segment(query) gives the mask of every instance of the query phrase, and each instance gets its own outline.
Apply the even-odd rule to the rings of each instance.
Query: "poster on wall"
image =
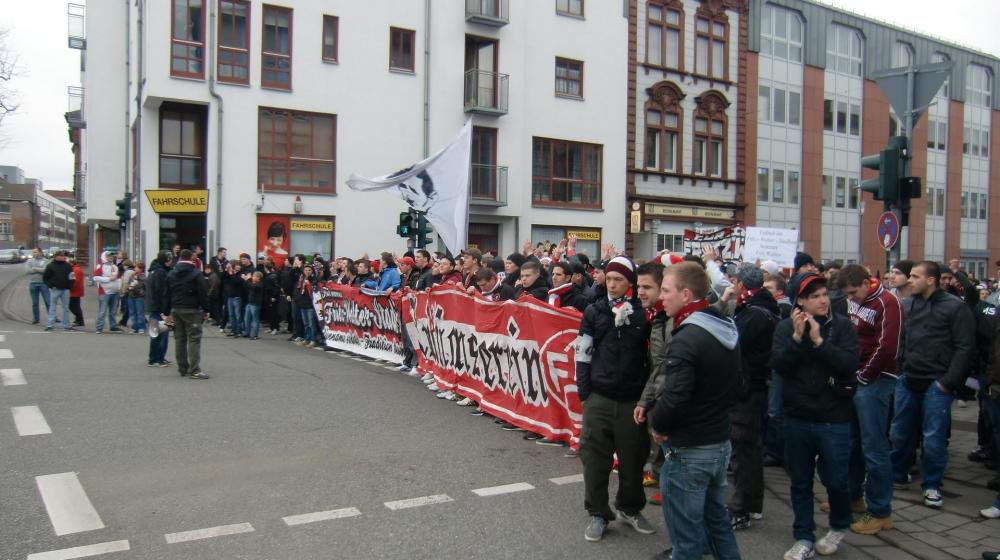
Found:
[[[273,259],[276,267],[282,268],[289,255],[289,248],[290,240],[289,236],[290,226],[290,220],[288,216],[276,215],[257,215],[257,256],[261,258],[269,257]]]
[[[743,227],[733,226],[734,227],[685,229],[683,243],[684,253],[700,255],[706,246],[711,246],[719,257],[728,262],[743,260],[744,247],[746,240],[746,233]]]

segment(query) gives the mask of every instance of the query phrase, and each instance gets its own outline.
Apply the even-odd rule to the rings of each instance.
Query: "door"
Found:
[[[465,69],[468,76],[471,71],[472,77],[467,82],[466,105],[472,104],[479,107],[498,108],[497,91],[497,74],[498,40],[466,35]]]
[[[470,197],[476,199],[484,199],[493,201],[497,199],[496,169],[497,145],[497,129],[493,128],[474,126],[472,132]]]

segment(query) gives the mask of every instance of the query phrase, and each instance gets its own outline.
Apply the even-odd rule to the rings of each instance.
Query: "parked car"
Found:
[[[18,264],[24,261],[21,252],[17,249],[0,249],[0,263],[5,264]]]

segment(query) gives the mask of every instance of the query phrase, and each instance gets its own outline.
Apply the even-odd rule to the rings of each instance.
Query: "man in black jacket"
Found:
[[[414,255],[415,267],[419,272],[419,276],[414,288],[416,290],[425,290],[430,288],[434,284],[432,262],[430,253],[424,249],[417,249]]]
[[[208,375],[202,372],[200,365],[200,359],[202,324],[207,315],[209,308],[206,282],[202,272],[195,267],[192,261],[193,252],[185,248],[180,253],[178,263],[167,276],[166,282],[167,286],[163,300],[162,314],[170,316],[174,326],[175,340],[175,357],[180,374],[191,379],[209,379]]]
[[[962,387],[973,363],[976,342],[975,323],[970,307],[958,297],[948,294],[940,287],[941,267],[933,261],[920,261],[910,271],[911,296],[904,305],[905,322],[901,364],[901,378],[896,385],[894,404],[895,410],[890,432],[894,483],[898,490],[907,487],[909,467],[913,464],[917,435],[923,433],[921,473],[924,505],[938,509],[944,504],[939,490],[947,462],[951,407],[955,391]]]
[[[642,472],[650,447],[650,440],[644,423],[635,423],[632,414],[648,376],[647,350],[649,329],[640,301],[632,294],[636,279],[636,265],[626,257],[615,257],[606,267],[607,297],[591,304],[585,310],[575,348],[577,392],[583,405],[583,415],[579,454],[584,468],[585,506],[591,518],[585,533],[586,540],[593,542],[601,540],[608,523],[617,517],[608,504],[608,483],[614,455],[617,451],[619,464],[618,491],[614,506],[623,519],[640,533],[650,534],[655,531],[641,513],[646,501],[642,483]],[[529,261],[522,266],[522,281],[530,267],[538,266]]]
[[[66,259],[66,252],[58,251],[44,269],[42,279],[51,294],[48,312],[47,325],[44,331],[52,331],[55,322],[57,304],[61,305],[63,314],[61,320],[65,331],[75,330],[69,320],[69,291],[74,282],[72,266]]]
[[[485,298],[491,301],[505,301],[515,299],[516,294],[515,289],[500,279],[496,272],[489,268],[481,268],[475,275],[474,281],[481,295]]]
[[[146,291],[144,299],[144,305],[150,327],[158,330],[157,336],[150,338],[147,366],[152,367],[167,367],[171,363],[166,359],[169,337],[169,331],[165,329],[159,330],[159,323],[163,320],[162,307],[166,292],[166,279],[172,264],[172,251],[162,250],[149,267],[146,279]]]
[[[771,293],[763,287],[764,274],[754,263],[741,263],[735,274],[737,299],[734,319],[739,333],[739,344],[743,359],[744,375],[741,399],[731,413],[732,457],[734,480],[734,491],[730,505],[733,530],[749,528],[751,513],[762,513],[764,496],[763,459],[761,445],[761,424],[766,408],[772,346],[775,327],[780,320],[780,310]]]
[[[526,295],[531,296],[541,301],[547,301],[549,286],[541,275],[541,266],[537,261],[531,260],[527,260],[520,268],[520,285],[516,290],[516,299]]]
[[[711,283],[703,267],[693,262],[682,262],[666,267],[661,285],[660,297],[666,314],[672,318],[674,327],[665,362],[666,373],[662,391],[652,410],[651,419],[654,440],[663,446],[665,458],[661,480],[661,491],[664,499],[663,512],[673,548],[672,553],[664,552],[660,557],[682,560],[700,559],[706,549],[716,558],[729,560],[741,558],[725,505],[726,470],[731,451],[729,413],[737,399],[741,360],[736,325],[707,303]]]
[[[832,311],[824,276],[808,273],[799,280],[792,316],[779,324],[774,335],[772,361],[775,371],[782,378],[786,467],[791,480],[791,499],[794,516],[793,535],[796,541],[783,557],[787,560],[799,560],[813,557],[815,552],[825,555],[836,553],[853,520],[849,487],[849,466],[852,443],[851,421],[853,414],[852,396],[859,362],[859,346],[856,332],[848,318]],[[818,458],[821,479],[828,492],[830,506],[829,519],[830,532],[817,541],[815,535],[813,487]]]
[[[583,312],[589,304],[578,285],[572,282],[573,271],[571,265],[565,261],[561,261],[555,263],[552,267],[551,275],[553,288],[548,291],[547,299],[548,303],[557,307],[571,307]]]

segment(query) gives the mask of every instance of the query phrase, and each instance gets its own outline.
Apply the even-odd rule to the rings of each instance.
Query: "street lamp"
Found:
[[[21,200],[20,203],[30,205],[31,217],[31,236],[30,241],[31,249],[38,247],[36,213],[36,202],[32,200]]]

